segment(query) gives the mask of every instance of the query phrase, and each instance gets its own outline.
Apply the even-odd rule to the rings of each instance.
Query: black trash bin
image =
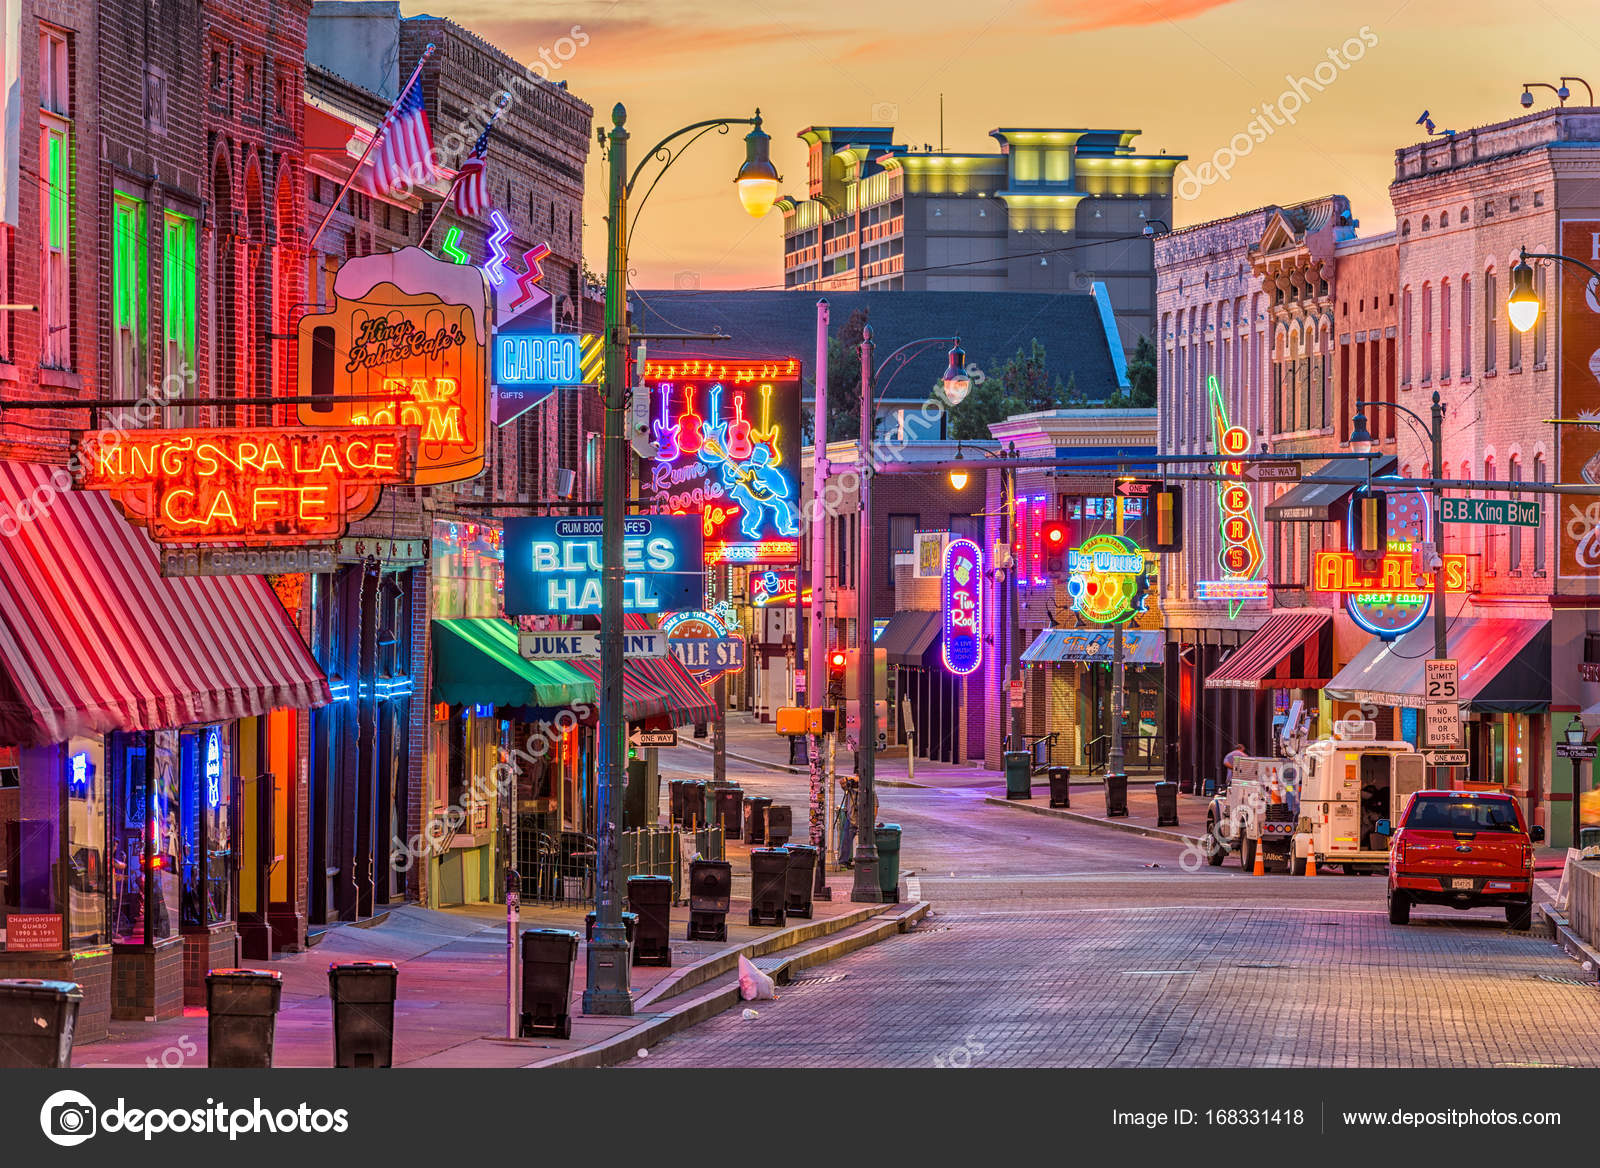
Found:
[[[571,997],[579,939],[575,930],[535,929],[522,931],[522,997],[519,1031],[521,1037],[544,1035],[568,1039],[571,1035]]]
[[[1107,773],[1104,778],[1106,813],[1106,818],[1125,817],[1129,814],[1127,796],[1127,773]]]
[[[635,944],[637,922],[638,918],[636,913],[624,911],[621,915],[622,922],[624,926],[626,941],[631,946]],[[591,911],[586,914],[585,922],[586,924],[585,941],[592,941],[594,929],[597,919],[597,912]]]
[[[669,805],[669,824],[675,826],[682,825],[685,813],[684,801],[686,780],[672,779],[668,781]]]
[[[1178,806],[1178,783],[1163,780],[1155,784],[1157,811],[1157,827],[1179,827]]]
[[[397,992],[398,969],[394,963],[385,961],[358,961],[330,964],[328,974],[333,1016],[335,1068],[392,1068],[394,1025],[394,1009]]]
[[[1028,751],[1008,751],[1003,751],[1003,765],[1006,778],[1006,799],[1011,800],[1031,799],[1031,778],[1032,756]]]
[[[817,850],[814,846],[805,844],[787,844],[786,848],[790,854],[787,871],[786,890],[786,915],[810,920],[813,916],[813,887]]]
[[[207,974],[208,1046],[208,1066],[214,1068],[245,1068],[266,1069],[272,1066],[276,1015],[281,1004],[282,974],[273,970],[237,969],[214,969]]]
[[[723,828],[725,840],[742,840],[742,827],[743,793],[742,788],[735,786],[726,786],[715,789],[717,823]]]
[[[689,873],[689,896],[690,914],[686,939],[695,940],[727,941],[726,917],[731,903],[731,864],[724,860],[697,859],[691,861]]]
[[[683,816],[682,823],[684,830],[698,830],[706,824],[706,783],[702,780],[683,780],[682,809]]]
[[[744,840],[752,845],[765,845],[767,841],[767,812],[772,802],[771,797],[757,796],[747,796],[744,801],[746,819]]]
[[[759,847],[751,850],[750,855],[752,882],[749,924],[753,926],[767,924],[783,927],[786,916],[788,868],[790,858],[788,848]]]
[[[627,882],[628,907],[638,916],[632,959],[633,964],[671,965],[670,936],[670,909],[672,901],[672,878],[667,876],[640,875],[630,877]]]
[[[1070,766],[1052,766],[1047,769],[1050,793],[1049,806],[1053,808],[1070,808]]]
[[[83,996],[78,982],[17,978],[0,980],[0,1069],[69,1069],[77,1014]]]
[[[766,833],[768,843],[772,846],[786,846],[793,835],[793,813],[790,805],[773,805],[766,810]]]
[[[878,884],[884,903],[899,903],[898,893],[902,828],[897,823],[878,823],[875,828],[875,836],[878,855]]]

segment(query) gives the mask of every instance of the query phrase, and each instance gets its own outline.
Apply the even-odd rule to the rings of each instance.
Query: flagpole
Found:
[[[450,187],[421,236],[418,246],[424,249],[432,231],[448,205],[461,178],[459,167]],[[482,131],[486,134],[511,103],[511,96],[508,90],[502,97],[495,110]]]
[[[357,176],[365,165],[371,153],[383,136],[395,114],[419,79],[424,66],[435,51],[436,46],[430,43],[425,48],[406,86],[402,89],[367,145],[361,157],[344,182],[323,217],[308,246],[307,251],[314,249],[333,212],[340,204]]]

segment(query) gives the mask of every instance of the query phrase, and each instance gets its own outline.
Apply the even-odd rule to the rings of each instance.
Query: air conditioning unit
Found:
[[[1364,720],[1343,723],[1344,734],[1347,739],[1357,741],[1377,741],[1377,727],[1375,722]]]
[[[571,498],[575,492],[576,480],[576,474],[574,470],[566,468],[556,468],[556,493],[559,498],[566,499]]]

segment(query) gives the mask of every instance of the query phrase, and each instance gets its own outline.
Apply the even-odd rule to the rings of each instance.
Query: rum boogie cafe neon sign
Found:
[[[107,441],[91,436],[79,439],[75,481],[80,489],[106,490],[131,522],[148,527],[156,541],[178,543],[290,544],[336,540],[344,534],[348,524],[372,512],[384,486],[411,483],[417,438],[416,430],[374,427],[350,429],[204,429],[132,431]]]
[[[504,612],[509,616],[600,614],[603,521],[595,517],[518,517],[505,520]],[[699,516],[627,516],[624,531],[624,609],[629,612],[660,613],[697,607],[704,597],[703,541]]]

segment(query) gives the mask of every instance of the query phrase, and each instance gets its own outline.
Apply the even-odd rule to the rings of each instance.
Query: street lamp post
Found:
[[[878,883],[878,856],[874,829],[876,718],[872,537],[871,487],[875,471],[874,452],[876,423],[875,412],[878,392],[872,326],[866,325],[858,349],[861,367],[861,411],[856,469],[858,478],[859,546],[857,561],[857,612],[859,744],[856,807],[856,840],[851,901],[881,904],[883,898]],[[963,397],[970,384],[958,338],[923,338],[901,346],[884,359],[884,367],[892,369],[884,388],[919,350],[935,342],[951,344],[943,385],[947,397]]]
[[[629,485],[628,443],[623,425],[628,393],[626,360],[630,341],[625,304],[629,233],[628,204],[643,167],[654,158],[664,164],[640,200],[640,208],[662,175],[690,144],[713,129],[725,134],[734,123],[754,127],[746,137],[747,157],[736,176],[740,200],[748,212],[759,219],[775,201],[779,178],[769,159],[770,138],[762,131],[759,109],[752,119],[715,119],[687,125],[662,139],[629,174],[625,107],[619,102],[612,111],[613,126],[608,137],[609,191],[604,347],[604,418],[601,628],[601,697],[598,752],[596,921],[594,937],[588,948],[583,1008],[586,1014],[631,1015],[630,962],[621,913],[617,826],[626,766],[623,672],[624,517]],[[694,135],[674,151],[670,144],[687,133]]]
[[[1572,770],[1572,806],[1570,836],[1570,847],[1574,849],[1580,848],[1580,837],[1581,817],[1579,811],[1582,760],[1575,752],[1571,758]],[[1578,747],[1584,744],[1586,735],[1580,718],[1574,715],[1564,732],[1568,745]]]

